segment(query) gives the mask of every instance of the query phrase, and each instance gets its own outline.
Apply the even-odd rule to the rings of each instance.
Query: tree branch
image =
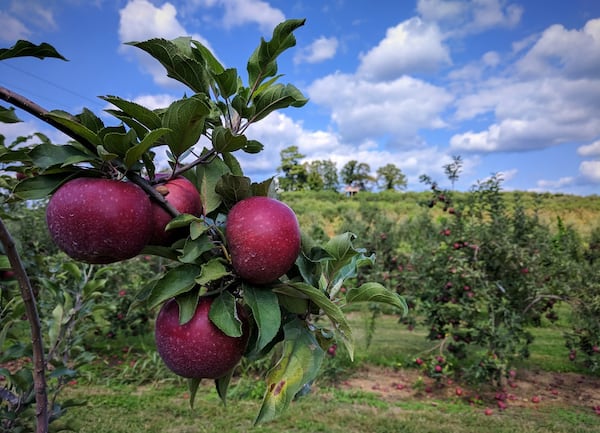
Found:
[[[13,239],[0,217],[0,241],[4,247],[7,256],[19,284],[27,318],[29,323],[31,335],[34,369],[33,373],[35,397],[36,401],[36,433],[47,433],[49,422],[47,387],[45,373],[45,363],[44,352],[40,321],[32,286],[18,253]]]

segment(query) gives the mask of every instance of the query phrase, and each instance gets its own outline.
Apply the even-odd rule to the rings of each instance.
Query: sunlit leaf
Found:
[[[296,319],[288,323],[284,327],[285,338],[283,344],[283,353],[277,364],[268,372],[266,379],[267,389],[258,415],[254,424],[267,422],[273,420],[279,416],[286,410],[293,399],[304,386],[314,380],[318,373],[325,354],[312,334],[300,320]]]
[[[177,158],[198,142],[204,130],[206,117],[211,111],[206,95],[195,95],[191,97],[178,100],[172,103],[165,112],[162,119],[162,126],[171,130],[165,137],[170,150]]]
[[[369,282],[357,287],[351,288],[346,295],[346,299],[348,303],[363,302],[373,302],[386,304],[400,309],[404,315],[408,313],[408,308],[404,298],[379,283],[373,282]]]
[[[263,92],[259,94],[254,98],[253,103],[256,111],[251,120],[252,122],[256,122],[264,118],[274,111],[280,109],[291,107],[303,107],[309,100],[303,95],[301,91],[291,84],[284,85],[282,84],[277,84],[270,87]]]
[[[0,106],[0,122],[3,123],[17,123],[22,121],[20,120],[16,114],[14,107],[7,108],[2,106]]]

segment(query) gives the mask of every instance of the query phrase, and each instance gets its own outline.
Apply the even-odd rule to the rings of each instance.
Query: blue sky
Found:
[[[153,107],[164,107],[187,91],[167,78],[155,60],[123,42],[159,37],[172,38],[189,34],[209,47],[227,67],[237,67],[244,77],[246,60],[263,36],[268,39],[275,25],[286,18],[307,18],[306,25],[296,31],[297,46],[284,54],[279,62],[282,81],[295,84],[311,99],[305,107],[275,113],[250,129],[247,136],[263,141],[265,152],[241,158],[246,174],[258,182],[276,174],[281,149],[295,144],[308,160],[330,159],[340,168],[351,159],[368,163],[373,171],[391,161],[407,175],[409,191],[423,189],[417,178],[426,173],[445,185],[442,166],[450,162],[453,155],[460,155],[465,163],[457,188],[464,190],[493,173],[502,173],[505,190],[543,191],[587,195],[600,192],[600,3],[596,0],[425,0],[404,1],[321,0],[3,0],[0,4],[0,47],[10,47],[17,39],[52,43],[68,60],[11,59],[0,63],[0,85],[22,94],[48,109],[61,109],[77,114],[84,106],[99,114],[108,106],[96,96],[117,95]],[[59,144],[66,139],[24,113],[22,124],[0,125],[0,132],[9,139],[36,131],[44,132]],[[106,114],[105,123],[114,122]]]

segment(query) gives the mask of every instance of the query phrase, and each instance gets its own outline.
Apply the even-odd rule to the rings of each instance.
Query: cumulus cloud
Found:
[[[357,72],[362,77],[372,80],[392,80],[407,74],[436,71],[441,66],[451,63],[449,51],[442,41],[441,33],[435,24],[425,22],[418,17],[414,17],[388,29],[385,38],[376,46],[361,56],[361,63]]]
[[[594,160],[592,161],[585,161],[581,162],[579,169],[580,174],[582,175],[584,179],[590,182],[595,183],[600,183],[600,160]]]
[[[582,156],[587,157],[600,157],[600,140],[598,140],[590,144],[581,146],[577,149],[577,153]]]
[[[424,20],[438,23],[445,31],[446,37],[460,37],[470,34],[479,33],[493,28],[504,27],[513,27],[519,23],[523,13],[523,9],[520,5],[512,3],[507,4],[504,0],[419,0],[417,4],[417,11]]]
[[[224,9],[223,17],[218,21],[226,28],[230,28],[247,24],[257,24],[262,31],[270,33],[276,25],[285,20],[285,15],[281,10],[273,7],[267,2],[262,0],[192,0],[185,5],[187,9],[194,11],[200,8],[211,8],[220,7]]]
[[[590,64],[600,60],[600,20],[590,20],[582,29],[567,31],[554,25],[541,34],[537,42],[524,52],[516,64],[488,79],[478,83],[476,88],[456,101],[455,119],[462,121],[493,115],[494,120],[489,127],[481,131],[470,131],[453,135],[450,145],[457,150],[489,152],[539,149],[571,142],[588,142],[600,136],[600,123],[596,121],[600,115],[600,75],[592,74]],[[555,32],[560,32],[564,38],[560,44],[556,40]],[[596,71],[600,70],[599,62]],[[504,75],[510,78],[499,78]]]
[[[438,128],[446,126],[441,114],[453,97],[444,89],[415,78],[404,76],[393,81],[379,82],[366,81],[354,75],[337,73],[317,80],[310,85],[307,92],[313,102],[331,109],[331,118],[346,141],[359,142],[367,138],[377,139],[388,135],[393,135],[400,140],[404,139],[412,144],[416,134],[420,128]]]
[[[335,55],[339,44],[337,38],[333,37],[328,38],[323,36],[313,41],[313,43],[303,49],[297,51],[297,53],[294,58],[294,63],[318,63],[333,58]]]
[[[15,42],[19,39],[27,39],[32,33],[30,29],[20,20],[14,16],[4,11],[0,11],[0,40],[5,41],[11,42]]]
[[[519,73],[529,76],[536,76],[553,74],[575,79],[584,78],[598,78],[598,72],[600,68],[600,18],[588,21],[581,30],[569,30],[558,24],[552,26],[545,30],[537,41],[522,59],[517,63]]]
[[[47,31],[53,31],[58,28],[54,16],[53,12],[43,1],[37,0],[13,0],[9,3],[7,2],[5,11],[0,10],[0,40],[15,42],[19,39],[28,39],[31,35],[40,30]]]
[[[122,43],[136,41],[142,41],[153,38],[173,39],[182,36],[190,36],[211,49],[210,44],[201,35],[189,33],[180,22],[177,17],[177,10],[174,5],[168,2],[159,7],[155,6],[147,0],[130,0],[124,8],[120,10],[119,38]],[[122,44],[119,49],[123,54],[130,55],[142,64],[143,68],[152,75],[156,83],[162,85],[174,85],[174,81],[167,77],[162,66],[148,55],[135,48]]]

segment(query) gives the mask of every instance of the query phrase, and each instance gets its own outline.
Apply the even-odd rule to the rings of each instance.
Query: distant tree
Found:
[[[443,166],[445,174],[451,182],[452,186],[452,189],[454,189],[455,182],[457,181],[462,171],[463,162],[461,156],[452,156],[453,162]]]
[[[374,181],[373,177],[370,174],[370,166],[366,163],[360,163],[355,160],[351,160],[342,167],[340,174],[342,182],[347,185],[356,186],[363,190],[369,189],[370,183]]]
[[[405,188],[407,184],[406,176],[402,173],[401,169],[391,163],[389,163],[377,169],[377,182],[380,187],[386,190],[390,190],[401,189]]]
[[[280,152],[281,164],[278,169],[278,171],[284,174],[278,178],[280,188],[286,191],[292,191],[304,189],[306,187],[307,183],[308,174],[303,164],[300,164],[300,160],[306,156],[300,153],[297,146],[291,146],[284,149]]]
[[[337,190],[338,186],[338,178],[336,164],[330,160],[316,160],[309,163],[305,163],[305,169],[308,174],[307,182],[310,189],[317,190]]]

